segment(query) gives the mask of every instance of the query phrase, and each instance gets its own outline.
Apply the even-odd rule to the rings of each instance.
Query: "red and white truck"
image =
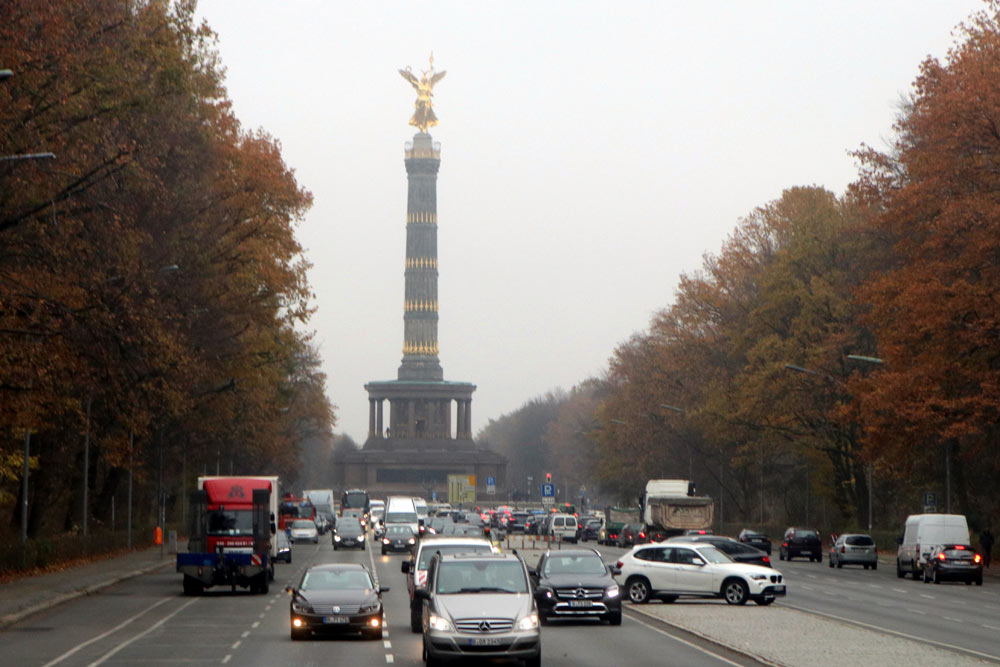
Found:
[[[249,477],[198,477],[198,489],[191,496],[191,524],[187,553],[177,553],[177,571],[183,574],[184,594],[197,596],[210,586],[229,585],[234,592],[237,586],[249,588],[252,593],[266,594],[274,577],[274,563],[278,548],[275,533],[279,498],[278,477],[270,476]]]

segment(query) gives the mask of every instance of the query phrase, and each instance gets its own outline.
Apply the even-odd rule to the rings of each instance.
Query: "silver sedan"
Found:
[[[844,534],[839,536],[831,548],[829,554],[829,567],[835,567],[841,568],[846,564],[862,565],[866,569],[877,569],[878,561],[878,553],[874,540],[867,534]]]

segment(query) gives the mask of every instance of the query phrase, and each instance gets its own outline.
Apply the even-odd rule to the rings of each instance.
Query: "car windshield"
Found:
[[[523,567],[519,561],[446,561],[439,567],[436,587],[437,593],[444,594],[507,593],[528,593],[528,586]]]
[[[413,536],[413,532],[410,526],[390,526],[387,530],[387,534],[401,536]]]
[[[430,560],[435,553],[439,552],[443,555],[458,553],[489,553],[493,550],[488,546],[483,544],[436,545],[429,543],[422,547],[417,569],[426,570],[429,566]]]
[[[297,520],[292,523],[292,528],[301,529],[315,528],[314,522],[307,520]]]
[[[367,572],[360,569],[351,569],[347,570],[326,570],[310,571],[306,573],[300,586],[300,591],[335,590],[364,589],[373,589],[373,584]]]
[[[704,545],[697,548],[698,553],[708,562],[715,564],[731,563],[733,561],[728,555],[711,545]]]
[[[866,535],[855,535],[846,537],[845,541],[847,545],[858,546],[873,546],[874,542],[872,538]]]
[[[385,516],[385,523],[410,523],[414,524],[418,523],[418,518],[416,512],[387,512]]]
[[[355,520],[342,520],[337,527],[337,533],[360,534],[361,530],[360,524]]]
[[[252,510],[215,510],[208,513],[208,534],[216,536],[224,535],[226,536],[249,535],[253,534]]]
[[[606,568],[602,559],[595,555],[555,555],[547,558],[543,568],[543,574],[547,576],[564,574],[597,575],[606,573]]]

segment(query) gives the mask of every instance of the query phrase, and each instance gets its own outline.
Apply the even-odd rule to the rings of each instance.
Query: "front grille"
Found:
[[[477,634],[488,634],[508,632],[513,628],[513,619],[495,618],[472,618],[456,620],[456,628],[459,632]]]
[[[339,612],[333,609],[334,605],[313,605],[314,613],[322,615],[354,615],[359,613],[360,609],[358,605],[349,606],[339,605]]]
[[[782,579],[782,575],[771,575],[770,578],[771,583],[781,583]]]
[[[556,594],[559,599],[571,600],[576,599],[584,599],[599,600],[603,598],[604,592],[604,588],[573,587],[575,588],[564,588],[556,590]]]

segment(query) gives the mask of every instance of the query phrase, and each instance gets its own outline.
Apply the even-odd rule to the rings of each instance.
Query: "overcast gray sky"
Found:
[[[795,185],[821,185],[840,195],[857,171],[849,152],[863,142],[883,148],[898,108],[927,54],[944,58],[958,23],[983,6],[978,0],[863,0],[844,2],[606,2],[537,0],[520,2],[337,2],[330,0],[200,0],[199,13],[219,35],[219,49],[236,114],[247,128],[263,128],[282,142],[284,158],[316,201],[297,234],[314,266],[310,274],[318,310],[312,322],[324,361],[329,398],[337,405],[338,429],[363,444],[368,432],[366,381],[395,379],[402,354],[406,187],[402,144],[412,138],[413,89],[396,73],[399,68],[426,69],[430,51],[446,76],[435,88],[434,108],[441,124],[430,132],[442,147],[438,186],[439,240],[440,356],[446,380],[474,382],[473,430],[556,387],[567,388],[604,370],[616,345],[647,326],[653,313],[671,304],[680,273],[699,269],[703,253],[716,253],[741,217]]]

